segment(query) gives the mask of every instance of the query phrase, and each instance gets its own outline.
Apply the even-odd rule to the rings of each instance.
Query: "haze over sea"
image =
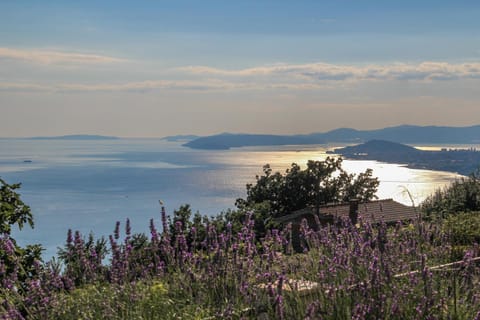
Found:
[[[20,245],[40,243],[45,247],[44,259],[50,259],[64,242],[68,228],[81,231],[85,235],[92,231],[96,236],[108,235],[112,232],[116,221],[124,222],[127,217],[131,219],[133,232],[146,232],[152,217],[160,227],[158,199],[163,201],[169,214],[181,205],[187,203],[203,214],[214,215],[234,206],[235,198],[245,197],[245,184],[255,182],[255,175],[262,173],[262,166],[268,162],[275,171],[283,171],[294,162],[304,166],[307,160],[322,160],[327,156],[325,152],[340,145],[254,147],[215,151],[195,150],[182,147],[180,142],[169,142],[159,139],[78,140],[71,141],[63,140],[0,139],[0,177],[10,183],[22,182],[21,197],[32,209],[36,227],[32,230],[27,227],[20,232],[16,231],[14,235]],[[423,199],[437,188],[444,186],[460,176],[453,173],[410,169],[398,164],[387,164],[374,161],[353,161],[345,160],[343,166],[348,172],[357,173],[372,167],[374,175],[380,179],[379,198],[392,198],[410,206],[411,202],[406,190],[410,192],[415,203],[419,204]],[[440,146],[422,146],[422,148],[436,148]]]

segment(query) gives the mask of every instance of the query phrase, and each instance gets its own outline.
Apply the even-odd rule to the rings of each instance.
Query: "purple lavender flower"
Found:
[[[117,220],[114,231],[114,236],[115,240],[118,240],[120,236],[119,234],[120,230],[119,232],[120,228],[120,222],[118,221]]]

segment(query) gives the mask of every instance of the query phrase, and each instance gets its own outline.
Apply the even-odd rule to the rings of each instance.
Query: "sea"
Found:
[[[169,214],[182,205],[189,204],[193,210],[211,216],[234,207],[235,199],[246,196],[246,184],[255,182],[256,175],[261,175],[263,166],[269,163],[273,170],[283,172],[294,162],[304,167],[308,160],[323,160],[328,156],[325,151],[344,146],[339,144],[300,146],[251,147],[226,150],[194,150],[182,146],[182,142],[171,142],[160,139],[120,139],[107,140],[0,139],[0,177],[9,183],[22,183],[19,193],[23,201],[31,207],[35,223],[34,228],[25,227],[21,230],[14,230],[13,235],[20,245],[40,243],[44,248],[43,259],[50,260],[65,242],[68,229],[78,230],[85,236],[92,232],[96,238],[111,235],[117,220],[124,226],[127,218],[131,221],[133,232],[148,232],[149,220],[153,219],[160,229],[160,200]],[[380,199],[391,198],[408,205],[419,205],[424,199],[438,188],[442,188],[461,176],[454,173],[426,170],[410,169],[401,164],[390,164],[373,161],[343,160],[343,168],[352,173],[360,173],[370,167],[381,182],[377,195]],[[417,146],[428,150],[444,148],[455,148],[459,146]]]

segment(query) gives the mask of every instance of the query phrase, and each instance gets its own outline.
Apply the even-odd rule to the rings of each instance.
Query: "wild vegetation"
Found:
[[[11,236],[11,226],[33,225],[31,213],[15,191],[20,185],[9,185],[2,180],[0,194],[2,235],[0,239],[0,318],[6,319],[281,319],[480,319],[480,278],[478,237],[467,232],[462,239],[463,230],[458,224],[463,218],[479,224],[476,207],[466,213],[428,209],[441,207],[436,201],[445,197],[433,199],[425,204],[426,220],[392,226],[367,224],[361,218],[356,226],[345,220],[333,225],[321,226],[315,232],[305,221],[301,228],[304,246],[304,253],[294,253],[291,244],[291,230],[288,225],[283,231],[269,226],[260,237],[257,232],[255,214],[249,210],[257,206],[277,206],[276,199],[257,202],[248,197],[261,189],[258,185],[249,187],[243,208],[211,218],[192,213],[188,205],[180,207],[170,218],[162,207],[160,231],[152,218],[149,235],[132,233],[129,219],[123,224],[116,222],[112,235],[105,239],[69,230],[63,247],[59,251],[57,260],[41,262],[39,246],[20,248]],[[257,178],[257,185],[270,180],[285,185],[291,170],[282,176],[266,171],[265,176]],[[450,188],[473,188],[470,183],[479,185],[477,180],[465,179]],[[368,172],[362,177],[370,183],[361,186],[376,186]],[[307,204],[315,204],[319,196],[315,191]],[[348,179],[344,186],[352,186],[362,179]],[[316,180],[323,187],[334,178]],[[309,174],[295,171],[295,177]],[[442,194],[454,194],[447,189]],[[322,168],[329,163],[319,163]]]
[[[422,209],[429,218],[441,217],[445,217],[463,212],[480,211],[480,179],[479,177],[480,171],[472,173],[469,177],[457,180],[450,185],[443,189],[436,190],[436,192],[427,198],[422,204]]]

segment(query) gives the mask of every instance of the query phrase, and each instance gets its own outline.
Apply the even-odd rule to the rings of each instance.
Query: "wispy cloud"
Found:
[[[16,83],[0,82],[0,92],[4,91],[13,92],[40,92],[51,91],[51,87],[43,85],[39,84],[29,83]]]
[[[33,49],[29,50],[0,47],[0,60],[3,59],[14,60],[40,64],[91,64],[114,63],[127,61],[124,59],[97,54],[81,53],[46,50]]]
[[[417,64],[399,63],[384,65],[372,65],[364,66],[342,65],[322,63],[300,64],[280,64],[235,70],[222,69],[205,66],[190,66],[179,68],[180,71],[196,75],[201,75],[231,77],[262,77],[300,79],[312,81],[347,81],[370,80],[416,80],[423,81],[446,80],[480,78],[480,63],[469,63],[455,64],[444,62],[433,62],[428,61]]]
[[[131,82],[116,84],[110,84],[106,83],[102,84],[62,84],[51,87],[55,91],[78,92],[84,91],[87,92],[95,92],[93,91],[102,92],[116,91],[135,92],[142,92],[154,90],[163,90],[167,89],[178,90],[190,90],[194,91],[217,90],[223,90],[232,88],[232,85],[226,82],[216,80],[207,82],[203,81],[185,81],[181,80],[177,81],[167,80],[154,80],[150,81]]]
[[[18,83],[0,82],[0,91],[21,92],[109,92],[145,92],[155,90],[163,90],[167,89],[174,90],[200,91],[215,90],[227,90],[239,87],[235,85],[227,82],[214,80],[206,82],[204,81],[181,81],[158,80],[154,81],[143,81],[137,82],[115,83],[88,84],[78,83],[41,84],[31,83]]]
[[[46,92],[57,93],[61,92],[65,93],[86,92],[133,92],[141,93],[159,90],[174,90],[195,92],[210,91],[254,90],[309,90],[330,88],[329,86],[321,84],[309,83],[300,83],[278,82],[274,83],[262,82],[242,82],[226,81],[213,79],[199,81],[187,80],[159,80],[119,83],[102,83],[98,84],[78,83],[63,83],[51,84],[0,82],[0,92]]]
[[[0,91],[21,92],[134,92],[140,93],[158,90],[210,91],[249,90],[336,90],[343,88],[349,88],[353,85],[361,83],[374,83],[380,81],[420,81],[424,83],[434,83],[457,80],[474,79],[480,79],[480,63],[470,63],[454,64],[443,62],[425,62],[418,64],[397,63],[388,65],[374,65],[362,66],[338,65],[321,63],[292,65],[284,64],[257,67],[238,70],[229,70],[203,66],[194,66],[179,68],[184,73],[183,78],[176,74],[177,80],[170,79],[135,81],[95,83],[89,82],[62,82],[56,83],[30,82],[0,82]]]

